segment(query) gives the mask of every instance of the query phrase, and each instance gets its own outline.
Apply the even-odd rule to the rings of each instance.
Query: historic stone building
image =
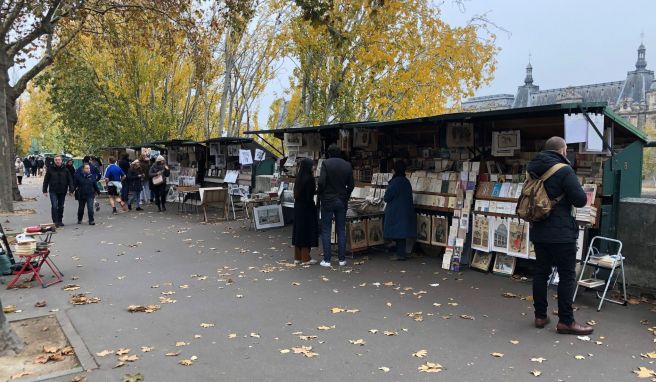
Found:
[[[540,90],[539,86],[534,84],[532,73],[532,64],[528,64],[523,85],[519,86],[516,94],[500,94],[471,98],[462,102],[462,106],[465,111],[478,111],[526,107],[559,103],[582,102],[594,102],[601,101],[606,102],[614,111],[623,116],[634,125],[642,129],[646,126],[656,127],[656,81],[653,70],[647,70],[647,63],[645,57],[645,48],[642,43],[638,49],[638,55],[634,70],[629,71],[625,80],[554,89]]]

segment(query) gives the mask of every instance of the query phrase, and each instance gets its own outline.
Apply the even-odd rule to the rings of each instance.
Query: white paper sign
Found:
[[[583,114],[573,114],[571,115],[564,115],[565,139],[567,143],[575,143],[586,142],[587,140],[588,122]]]
[[[599,134],[603,135],[604,129],[604,114],[592,114],[588,116],[590,116],[591,120],[595,125],[598,129],[599,133],[597,131],[593,125],[588,123],[586,142],[586,151],[592,151],[599,152],[603,150],[603,139]]]
[[[265,153],[264,151],[260,149],[256,149],[255,152],[255,161],[263,161],[265,158]]]
[[[253,160],[252,155],[250,150],[239,150],[239,160],[240,164],[245,165],[249,165],[253,163]]]

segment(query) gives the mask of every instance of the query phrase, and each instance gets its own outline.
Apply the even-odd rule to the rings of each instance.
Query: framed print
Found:
[[[504,218],[495,218],[492,222],[492,238],[491,247],[492,251],[504,253],[508,253],[508,220]]]
[[[224,169],[226,166],[226,158],[224,155],[220,154],[216,156],[215,157],[215,164],[218,169]]]
[[[282,210],[282,206],[278,204],[274,205],[268,205],[256,207],[253,210],[254,217],[255,221],[256,229],[263,229],[267,228],[280,227],[284,226],[284,220]]]
[[[474,142],[474,127],[472,123],[459,123],[456,122],[447,124],[446,139],[447,147],[451,148],[462,147],[468,147],[473,146]]]
[[[431,216],[427,215],[419,214],[417,217],[417,242],[426,244],[430,244],[431,220]]]
[[[529,223],[520,219],[511,219],[509,224],[508,247],[508,254],[511,255],[523,258],[529,258]]]
[[[348,152],[351,146],[351,140],[350,131],[346,130],[340,130],[339,133],[339,146],[341,151]]]
[[[514,273],[516,262],[516,258],[512,256],[504,254],[497,253],[494,262],[493,273],[501,275],[510,276]]]
[[[234,157],[238,157],[240,154],[239,155],[240,150],[240,146],[238,145],[229,145],[228,148],[228,156]]]
[[[239,149],[239,163],[243,165],[249,165],[253,164],[253,160],[251,151],[249,149],[243,150]]]
[[[493,253],[480,251],[475,251],[470,267],[476,269],[486,272],[488,272],[490,268],[491,262],[492,264]]]
[[[298,133],[285,133],[284,136],[284,142],[285,146],[291,146],[298,147],[302,146],[303,143],[302,134]]]
[[[475,214],[473,219],[472,236],[472,241],[471,248],[481,251],[488,252],[490,248],[490,225],[487,216]]]
[[[497,139],[497,148],[503,150],[519,150],[521,145],[520,138],[520,130],[514,130],[512,131],[506,131],[498,132]]]
[[[370,246],[380,245],[384,244],[383,229],[383,219],[369,219],[367,222],[367,245]]]
[[[436,215],[432,216],[431,233],[431,245],[442,246],[446,246],[448,239],[448,221],[446,217]]]
[[[367,246],[366,225],[364,221],[354,221],[347,224],[348,241],[349,247],[352,250],[366,248]]]
[[[361,148],[365,148],[369,146],[370,140],[370,134],[371,132],[367,129],[354,129],[353,147]]]

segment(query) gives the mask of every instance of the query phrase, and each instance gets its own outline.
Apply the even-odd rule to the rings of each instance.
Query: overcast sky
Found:
[[[463,25],[474,16],[483,14],[506,32],[490,27],[497,36],[496,44],[501,49],[497,57],[497,67],[492,84],[476,91],[477,96],[504,93],[515,94],[517,87],[523,82],[530,52],[532,59],[534,83],[542,89],[624,80],[627,71],[635,69],[638,48],[643,32],[648,69],[656,70],[656,0],[477,0],[465,0],[465,11],[461,10],[452,0],[445,0],[441,8],[443,19],[453,25]],[[290,72],[283,70],[268,88],[260,103],[260,126],[265,129],[269,106],[275,93],[281,94]]]

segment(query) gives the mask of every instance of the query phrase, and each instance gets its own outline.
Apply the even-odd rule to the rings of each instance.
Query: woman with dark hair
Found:
[[[316,185],[313,173],[313,160],[306,158],[301,160],[294,187],[294,224],[292,236],[292,242],[295,251],[294,254],[295,264],[312,265],[316,264],[317,260],[311,259],[310,253],[311,247],[318,247],[318,212],[314,200],[314,196],[316,192]]]
[[[396,254],[389,259],[393,261],[402,261],[407,259],[405,251],[407,238],[417,238],[417,230],[416,215],[413,203],[412,190],[411,184],[405,175],[405,171],[406,167],[404,161],[400,160],[394,164],[394,174],[387,187],[384,198],[386,203],[384,225],[384,235],[385,239],[396,241]]]

